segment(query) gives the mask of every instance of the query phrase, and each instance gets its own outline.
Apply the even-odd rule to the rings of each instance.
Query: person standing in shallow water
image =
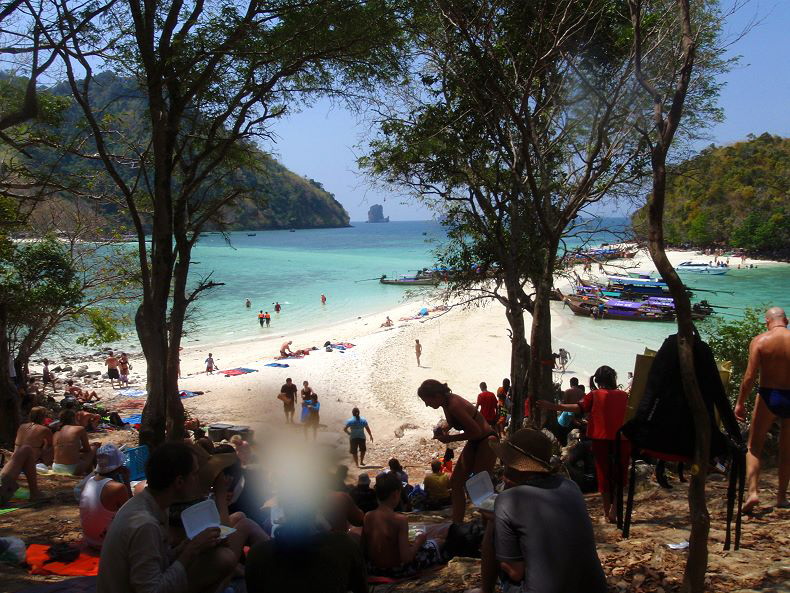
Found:
[[[261,327],[264,327],[265,317],[263,310],[260,310],[258,316],[259,323]]]
[[[471,402],[452,392],[448,385],[432,379],[423,382],[418,390],[418,395],[427,407],[443,409],[449,428],[454,428],[462,432],[452,435],[448,434],[448,430],[436,429],[433,437],[440,442],[445,443],[467,441],[457,461],[451,478],[452,522],[463,523],[466,505],[465,482],[469,477],[482,471],[487,471],[492,475],[496,457],[489,444],[498,441],[496,433]]]

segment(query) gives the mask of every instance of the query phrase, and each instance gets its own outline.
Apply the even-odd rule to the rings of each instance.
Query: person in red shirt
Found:
[[[543,400],[537,402],[542,409],[557,411],[581,412],[588,415],[587,437],[592,440],[592,450],[595,461],[598,489],[602,496],[605,518],[612,523],[616,522],[615,509],[613,503],[613,496],[615,489],[615,467],[614,458],[616,434],[624,423],[628,394],[617,388],[617,374],[610,366],[600,366],[590,380],[590,391],[576,404],[556,404]],[[620,463],[621,481],[625,485],[630,454],[630,443],[623,439],[620,444],[621,456]]]
[[[495,394],[487,390],[487,384],[484,382],[480,382],[480,392],[477,398],[476,408],[490,425],[495,425],[497,417],[497,398]]]

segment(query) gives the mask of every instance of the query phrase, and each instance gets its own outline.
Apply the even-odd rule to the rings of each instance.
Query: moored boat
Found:
[[[688,261],[680,263],[675,269],[679,273],[690,273],[712,275],[725,275],[729,270],[729,268],[724,266],[714,266],[699,262],[693,262]]]
[[[380,284],[407,286],[434,286],[438,284],[440,280],[438,277],[432,276],[401,276],[397,278],[388,278],[383,274],[379,280]]]
[[[676,316],[674,302],[671,297],[649,297],[645,300],[636,301],[612,298],[603,298],[590,295],[578,294],[565,297],[564,301],[571,309],[574,314],[599,319],[607,319],[637,321],[674,321]],[[713,312],[712,308],[706,301],[692,306],[692,318],[697,320],[705,318]]]

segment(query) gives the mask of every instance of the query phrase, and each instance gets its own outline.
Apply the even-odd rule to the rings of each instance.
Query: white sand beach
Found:
[[[183,349],[181,388],[205,393],[183,401],[188,411],[204,423],[223,422],[250,426],[259,435],[283,426],[282,403],[275,398],[287,376],[301,388],[302,381],[308,380],[321,399],[321,442],[346,443],[341,427],[355,405],[369,421],[378,446],[396,441],[395,431],[406,423],[419,428],[407,429],[405,440],[430,439],[432,426],[439,420],[439,413],[424,406],[415,393],[422,380],[433,377],[449,384],[455,392],[474,400],[482,380],[494,389],[509,372],[510,347],[503,307],[496,301],[473,307],[452,307],[446,312],[437,312],[419,320],[399,321],[401,317],[414,316],[421,308],[443,304],[431,299],[419,300],[355,320],[291,335],[276,335],[263,339],[210,347],[219,369],[250,368],[257,372],[227,378],[221,373],[206,375],[204,361],[210,349],[205,345]],[[633,370],[634,356],[646,347],[657,348],[661,339],[644,339],[643,328],[656,325],[630,322],[601,322],[575,316],[559,302],[552,302],[553,351],[565,347],[573,356],[564,376],[554,375],[565,386],[572,375],[585,383],[597,367],[605,363],[616,369],[623,384],[628,370]],[[293,340],[292,349],[319,347],[306,358],[287,361],[289,368],[269,367],[284,340]],[[608,274],[625,269],[654,270],[646,252],[642,251],[632,260],[620,260],[604,265]],[[678,250],[669,254],[674,265],[684,261],[709,261],[712,257]],[[356,347],[344,351],[325,352],[324,342],[352,342]],[[132,359],[138,387],[144,387],[144,359]],[[675,325],[663,322],[651,335],[667,336],[675,331]],[[101,383],[107,405],[125,399],[114,395],[107,383]],[[422,367],[417,367],[414,349],[415,338],[423,344]],[[559,277],[555,285],[567,293],[571,282]],[[629,324],[627,332],[613,332],[611,323]],[[387,315],[396,323],[389,330],[379,327]]]

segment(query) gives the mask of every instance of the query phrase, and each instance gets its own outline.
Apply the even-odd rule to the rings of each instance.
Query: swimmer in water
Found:
[[[248,297],[245,301],[245,307],[250,308],[251,306],[251,301]]]

